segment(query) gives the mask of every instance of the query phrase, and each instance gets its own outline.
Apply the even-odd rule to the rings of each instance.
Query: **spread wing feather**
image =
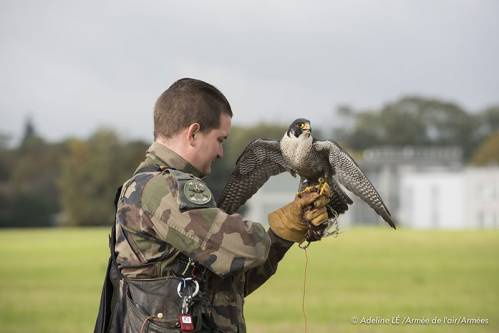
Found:
[[[271,176],[279,174],[285,171],[293,172],[283,158],[278,141],[260,139],[256,139],[248,145],[238,159],[235,167],[225,186],[217,206],[229,214],[235,213]]]
[[[342,190],[340,186],[336,180],[330,180],[329,183],[331,186],[331,190],[333,194],[333,200],[331,201],[331,205],[334,210],[339,214],[342,214],[348,210],[348,205],[354,204],[351,198]]]
[[[318,141],[313,144],[315,149],[326,154],[328,159],[335,174],[335,178],[350,191],[356,195],[369,205],[373,209],[393,228],[395,228],[395,223],[389,211],[375,188],[358,166],[351,156],[337,144],[331,141]]]

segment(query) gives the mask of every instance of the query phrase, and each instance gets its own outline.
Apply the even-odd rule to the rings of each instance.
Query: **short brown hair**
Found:
[[[191,124],[196,123],[200,124],[201,131],[207,132],[220,126],[220,116],[222,112],[227,114],[232,117],[232,111],[229,103],[223,94],[214,86],[203,81],[189,78],[183,78],[173,83],[158,99],[155,105],[154,112],[154,136],[155,140],[159,135],[166,137],[170,137],[182,129],[187,127]]]

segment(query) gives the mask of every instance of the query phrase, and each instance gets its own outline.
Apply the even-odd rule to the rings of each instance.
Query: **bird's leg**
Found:
[[[313,209],[313,207],[327,207],[328,211],[328,218],[316,225],[308,222],[308,229],[305,236],[305,241],[303,247],[300,243],[300,247],[305,248],[312,242],[317,241],[325,237],[333,234],[337,234],[337,230],[331,230],[333,226],[337,228],[337,213],[330,207],[328,205],[333,195],[331,188],[327,180],[330,177],[319,177],[314,185],[305,186],[306,180],[303,183],[303,190],[298,193],[298,196],[307,192],[318,192],[320,196],[310,207],[306,207],[306,210]]]
[[[321,196],[325,196],[331,198],[332,194],[330,186],[327,181],[324,177],[320,177],[317,184],[313,185],[306,186],[300,191],[296,194],[299,196],[305,193],[312,192],[318,192]],[[303,184],[307,183],[306,179]]]
[[[319,189],[319,193],[320,195],[324,195],[328,197],[331,197],[332,195],[330,186],[325,178],[321,177],[320,177],[318,181],[319,181],[319,185],[318,183]]]

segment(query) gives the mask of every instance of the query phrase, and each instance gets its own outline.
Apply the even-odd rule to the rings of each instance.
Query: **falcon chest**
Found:
[[[284,157],[293,168],[297,171],[300,176],[309,177],[313,176],[317,172],[316,167],[313,156],[312,138],[304,140],[295,139],[291,139],[285,136],[281,141],[281,150]]]

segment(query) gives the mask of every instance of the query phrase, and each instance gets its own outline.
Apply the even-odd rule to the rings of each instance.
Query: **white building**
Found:
[[[491,167],[489,168],[474,168],[466,170],[465,179],[465,205],[463,205],[466,224],[466,227],[489,228],[499,228],[499,167]]]
[[[412,228],[462,228],[466,226],[464,213],[465,201],[465,180],[462,171],[455,172],[443,171],[435,172],[407,172],[401,176],[400,187],[400,205],[398,213],[398,220],[403,225]]]
[[[440,171],[444,173],[461,171],[463,169],[462,160],[462,153],[460,149],[456,147],[406,147],[402,148],[388,147],[369,149],[364,152],[359,164],[362,169],[374,185],[392,214],[398,220],[401,215],[401,201],[404,200],[404,194],[401,189],[401,181],[405,174],[410,173],[418,173],[435,172]],[[371,208],[364,204],[356,204],[361,200],[357,200],[353,210],[353,220],[357,223],[378,223],[378,218]]]
[[[458,171],[410,172],[402,174],[400,194],[401,204],[398,216],[401,224],[411,228],[440,228],[444,229],[485,228],[499,228],[499,168],[470,168]]]

